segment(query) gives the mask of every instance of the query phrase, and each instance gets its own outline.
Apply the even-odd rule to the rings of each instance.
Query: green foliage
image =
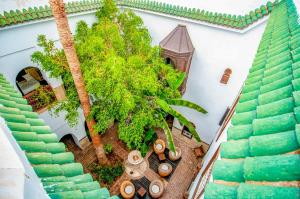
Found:
[[[197,110],[197,111],[205,114],[208,112],[205,109],[198,105],[192,102],[186,100],[180,99],[167,99],[166,102],[171,105],[182,106],[183,106],[193,109]]]
[[[105,152],[105,154],[111,154],[113,150],[113,148],[112,144],[105,144],[103,148]]]
[[[57,78],[61,78],[63,82],[65,88],[67,100],[61,101],[56,103],[55,106],[52,106],[53,113],[57,115],[59,112],[64,111],[66,112],[66,119],[72,126],[76,124],[78,120],[78,114],[77,109],[79,108],[80,104],[76,89],[74,83],[71,73],[69,69],[65,55],[63,49],[57,49],[54,45],[54,41],[46,40],[46,38],[43,34],[38,37],[38,46],[44,50],[42,51],[38,51],[33,53],[32,57],[32,61],[42,66],[42,70],[49,72],[50,77]]]
[[[201,141],[199,136],[194,127],[184,116],[177,111],[171,108],[169,104],[165,101],[161,99],[156,99],[157,104],[159,105],[161,109],[175,117],[184,125],[189,129],[190,133],[194,136],[196,140],[200,142]]]
[[[171,88],[174,89],[179,89],[179,88],[182,84],[184,82],[186,75],[185,77],[185,73],[179,73],[177,77],[173,76],[172,76],[168,79],[168,83]]]
[[[173,138],[172,133],[168,125],[168,124],[162,115],[163,114],[159,114],[159,116],[161,120],[160,126],[164,131],[166,135],[166,138],[168,143],[169,149],[173,152],[175,152],[175,146]]]
[[[141,153],[142,156],[145,157],[150,148],[157,138],[157,134],[156,133],[153,129],[148,129],[150,130],[146,131],[144,139],[140,149],[139,149]]]
[[[117,14],[118,11],[118,7],[117,9],[115,1],[109,0],[104,0],[102,1],[103,5],[96,13],[96,15],[99,21],[101,20],[99,19],[107,18],[111,20],[115,18]]]
[[[93,167],[92,171],[99,175],[99,180],[103,183],[105,183],[109,185],[113,183],[113,182],[117,177],[122,175],[124,171],[124,166],[123,168],[122,163],[118,163],[114,166],[102,166],[98,165]]]
[[[137,149],[146,151],[145,143],[149,143],[145,129],[150,129],[154,127],[164,127],[167,136],[169,145],[171,150],[175,149],[171,132],[166,124],[165,117],[168,111],[161,107],[157,99],[161,99],[165,102],[168,99],[179,99],[181,95],[178,89],[184,79],[185,74],[176,70],[170,65],[165,64],[160,55],[160,49],[157,47],[152,47],[150,34],[143,24],[142,19],[129,10],[119,12],[115,4],[112,0],[104,0],[104,6],[97,13],[98,22],[89,27],[86,23],[82,21],[78,23],[75,36],[75,45],[80,62],[87,90],[90,96],[93,96],[93,101],[91,115],[97,122],[95,129],[100,133],[104,132],[112,124],[117,121],[118,122],[119,138],[126,143],[130,149]],[[68,113],[66,119],[72,124],[76,122],[77,118],[77,110],[80,104],[71,74],[63,51],[54,47],[54,41],[47,41],[44,36],[39,36],[39,45],[44,50],[36,52],[32,55],[32,60],[41,65],[44,70],[49,72],[52,77],[62,78],[66,90],[67,100],[59,103],[55,108],[55,112],[65,111]],[[175,114],[188,125],[189,123],[180,113]],[[193,133],[197,133],[191,124],[189,128]],[[193,108],[200,110],[198,106],[190,106]],[[169,105],[169,110],[173,110]]]
[[[31,96],[27,97],[27,99],[30,105],[32,105],[33,109],[34,110],[38,110],[52,104],[56,100],[54,92],[49,88],[45,86],[40,86],[34,90]]]

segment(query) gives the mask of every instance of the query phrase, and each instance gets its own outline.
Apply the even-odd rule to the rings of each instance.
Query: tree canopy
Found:
[[[170,114],[178,118],[183,124],[187,126],[196,139],[200,140],[192,124],[178,112],[172,109],[170,105],[182,105],[187,106],[203,113],[207,113],[204,109],[197,105],[180,99],[181,95],[178,89],[184,79],[184,73],[177,71],[170,65],[165,64],[164,60],[160,56],[160,48],[151,46],[151,37],[149,32],[143,24],[142,19],[129,10],[119,11],[115,4],[112,0],[104,0],[103,6],[96,14],[98,21],[90,27],[83,21],[78,22],[74,38],[77,52],[80,62],[87,90],[93,102],[91,116],[97,121],[96,130],[102,133],[117,120],[119,129],[119,138],[125,142],[129,148],[141,149],[145,133],[145,129],[156,127],[162,127],[166,132],[169,148],[174,151],[175,149],[172,136],[165,120],[166,115]],[[55,113],[62,111],[67,111],[66,120],[71,124],[76,124],[78,116],[78,109],[80,105],[75,87],[63,50],[56,48],[53,41],[45,39],[45,36],[39,36],[38,41],[38,45],[44,49],[36,52],[32,55],[32,60],[41,65],[44,70],[49,72],[52,77],[58,78],[62,78],[66,92],[67,99],[61,102],[57,102],[53,108]]]

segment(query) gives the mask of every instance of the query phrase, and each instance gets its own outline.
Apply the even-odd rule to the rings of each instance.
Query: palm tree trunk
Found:
[[[107,158],[103,149],[103,145],[100,137],[98,133],[94,131],[95,120],[87,119],[90,114],[90,110],[91,108],[88,94],[85,88],[84,82],[80,68],[80,63],[77,56],[72,36],[68,22],[64,7],[64,3],[63,0],[49,0],[53,15],[55,19],[59,35],[65,54],[72,75],[78,94],[81,105],[87,124],[98,159],[101,164],[107,164]]]

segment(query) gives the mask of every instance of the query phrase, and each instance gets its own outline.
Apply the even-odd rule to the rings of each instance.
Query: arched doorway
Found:
[[[60,142],[63,142],[66,146],[67,150],[76,154],[77,153],[81,152],[81,151],[80,147],[78,147],[72,135],[70,134],[66,134],[68,135],[64,135],[60,140]]]
[[[41,72],[38,68],[34,67],[26,67],[20,71],[16,77],[16,84],[19,90],[23,96],[28,102],[32,107],[34,111],[38,111],[42,109],[43,109],[56,100],[55,95],[51,87],[48,83],[43,77]]]
[[[173,65],[171,66],[175,67],[173,60],[171,58],[168,57],[165,59],[165,63],[168,64]]]
[[[86,134],[90,142],[92,141],[91,138],[87,124],[86,120],[84,123],[84,125]]]

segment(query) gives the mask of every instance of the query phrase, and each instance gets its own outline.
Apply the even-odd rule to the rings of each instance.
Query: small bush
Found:
[[[112,144],[105,144],[104,147],[105,154],[111,154],[113,149],[113,148]]]
[[[117,177],[122,175],[124,171],[124,168],[121,163],[118,163],[114,166],[96,166],[93,170],[93,172],[97,173],[99,177],[99,181],[100,181],[109,185],[113,183],[113,182]]]

